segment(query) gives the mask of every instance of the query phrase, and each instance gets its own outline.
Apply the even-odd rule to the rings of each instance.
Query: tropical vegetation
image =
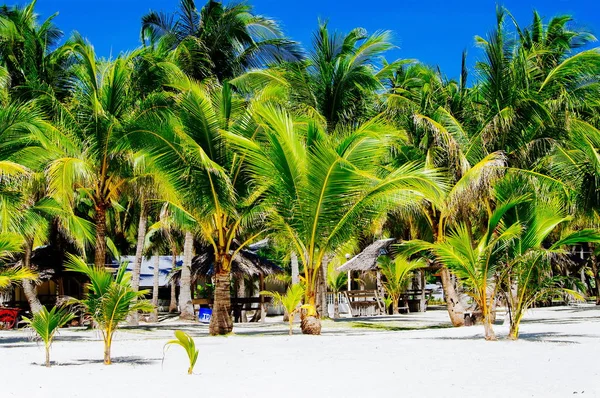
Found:
[[[600,298],[600,277],[596,263],[600,215],[600,49],[592,47],[595,38],[564,14],[545,20],[536,12],[525,26],[500,6],[492,32],[474,39],[482,52],[472,71],[465,53],[459,78],[449,78],[437,68],[412,60],[385,60],[394,45],[389,31],[370,33],[359,27],[346,33],[333,31],[326,22],[318,22],[310,49],[286,37],[275,20],[255,14],[250,5],[183,0],[174,14],[152,11],[141,18],[141,47],[111,59],[98,58],[91,43],[76,33],[65,39],[51,18],[41,22],[35,12],[35,1],[24,7],[2,7],[0,11],[0,236],[2,257],[0,288],[21,282],[34,313],[42,309],[36,298],[36,267],[31,260],[33,251],[42,244],[60,248],[68,270],[84,273],[90,281],[89,295],[80,302],[104,333],[105,363],[109,363],[113,332],[127,315],[135,325],[138,310],[152,310],[138,286],[143,254],[183,254],[178,302],[182,318],[193,318],[191,271],[194,255],[209,251],[214,258],[214,304],[209,333],[216,335],[232,333],[231,303],[232,261],[240,252],[263,237],[298,261],[302,274],[301,331],[318,335],[327,304],[317,303],[328,288],[335,293],[348,282],[328,272],[330,260],[350,251],[358,252],[374,240],[391,237],[403,241],[393,259],[382,261],[383,285],[394,305],[411,270],[426,263],[439,270],[451,322],[462,326],[467,305],[482,317],[487,340],[495,337],[492,325],[498,301],[508,306],[512,338],[517,338],[521,319],[528,308],[556,293]],[[103,267],[130,252],[136,254],[132,278],[120,267],[113,276]],[[575,261],[574,250],[587,252],[586,262]]]

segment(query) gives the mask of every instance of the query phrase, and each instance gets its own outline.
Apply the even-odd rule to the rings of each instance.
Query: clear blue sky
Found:
[[[496,1],[490,0],[370,0],[254,0],[249,2],[257,13],[269,16],[279,21],[288,36],[310,47],[312,34],[317,25],[318,18],[328,19],[330,27],[343,31],[359,26],[371,31],[390,30],[394,32],[394,42],[399,48],[388,54],[387,59],[406,58],[415,58],[432,65],[439,65],[446,76],[455,77],[459,75],[461,50],[467,49],[469,53],[469,65],[473,65],[481,53],[474,46],[474,35],[483,36],[494,27]],[[150,10],[173,11],[179,0],[38,0],[37,10],[44,18],[59,11],[55,21],[59,27],[68,34],[75,29],[91,41],[99,55],[107,57],[139,46],[140,17]],[[600,37],[600,0],[505,0],[499,3],[505,5],[523,26],[530,23],[532,10],[537,9],[545,18],[565,13],[574,15],[577,25],[587,28]],[[23,0],[7,1],[10,3],[25,4]],[[205,1],[197,0],[197,5],[203,5]]]

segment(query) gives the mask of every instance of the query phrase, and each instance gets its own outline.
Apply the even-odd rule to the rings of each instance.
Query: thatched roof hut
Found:
[[[282,269],[270,261],[248,250],[242,250],[232,259],[231,272],[235,277],[244,276],[267,276],[272,274],[283,273]],[[214,274],[214,251],[207,251],[199,255],[195,256],[192,261],[192,278],[209,277]]]
[[[370,245],[357,255],[336,269],[339,271],[372,271],[377,270],[377,261],[379,256],[387,254],[391,245],[396,241],[392,238],[378,240]]]

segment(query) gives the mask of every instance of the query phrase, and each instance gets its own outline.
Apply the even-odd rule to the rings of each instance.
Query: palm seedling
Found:
[[[380,257],[378,263],[381,273],[385,279],[382,283],[384,289],[391,301],[393,314],[397,314],[399,309],[399,300],[402,293],[407,287],[407,285],[411,278],[414,270],[425,266],[423,259],[413,260],[412,261],[403,256],[399,255],[393,260],[388,257]]]
[[[104,340],[104,364],[111,365],[111,347],[114,334],[121,322],[125,321],[129,314],[139,311],[146,312],[152,312],[153,306],[143,298],[147,291],[135,291],[130,284],[131,275],[126,272],[126,263],[122,264],[114,274],[103,268],[88,265],[81,258],[70,255],[66,264],[66,270],[82,273],[88,277],[90,281],[88,287],[89,291],[84,299],[75,301],[83,306],[90,315],[101,332]]]
[[[70,312],[70,309],[66,307],[54,307],[49,311],[43,306],[41,310],[34,314],[32,318],[24,318],[25,322],[27,322],[29,326],[44,343],[46,357],[45,364],[46,367],[50,367],[50,348],[56,333],[63,326],[73,318],[74,314]]]
[[[289,286],[285,294],[277,292],[264,291],[260,294],[273,297],[275,305],[281,304],[288,316],[289,328],[289,335],[292,335],[294,316],[301,309],[300,305],[304,296],[304,287],[300,284],[294,284]]]
[[[197,361],[199,350],[196,349],[195,343],[191,336],[180,330],[176,330],[175,335],[176,339],[168,341],[165,345],[165,347],[172,345],[179,345],[185,350],[189,360],[189,364],[188,373],[190,376],[193,372],[193,369]]]

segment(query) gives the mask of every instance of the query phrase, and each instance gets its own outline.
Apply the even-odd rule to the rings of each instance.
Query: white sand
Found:
[[[522,327],[522,340],[487,342],[482,340],[482,326],[401,331],[378,330],[352,327],[353,320],[325,323],[323,336],[285,335],[285,325],[281,323],[236,326],[237,335],[228,337],[207,337],[205,325],[179,325],[195,337],[201,354],[193,376],[186,375],[187,359],[179,346],[169,349],[162,365],[163,346],[176,326],[172,323],[145,330],[128,330],[119,332],[113,347],[114,365],[102,365],[102,343],[97,332],[71,329],[62,331],[52,349],[53,368],[42,367],[44,347],[27,339],[29,333],[22,331],[0,331],[0,397],[165,397],[176,396],[221,397],[365,397],[383,396],[428,397],[480,396],[485,397],[600,397],[600,309],[592,306],[539,309],[530,312]],[[407,327],[447,324],[447,314],[441,310],[426,313],[364,320],[383,326]],[[501,338],[507,334],[507,327],[498,324],[495,329]]]

